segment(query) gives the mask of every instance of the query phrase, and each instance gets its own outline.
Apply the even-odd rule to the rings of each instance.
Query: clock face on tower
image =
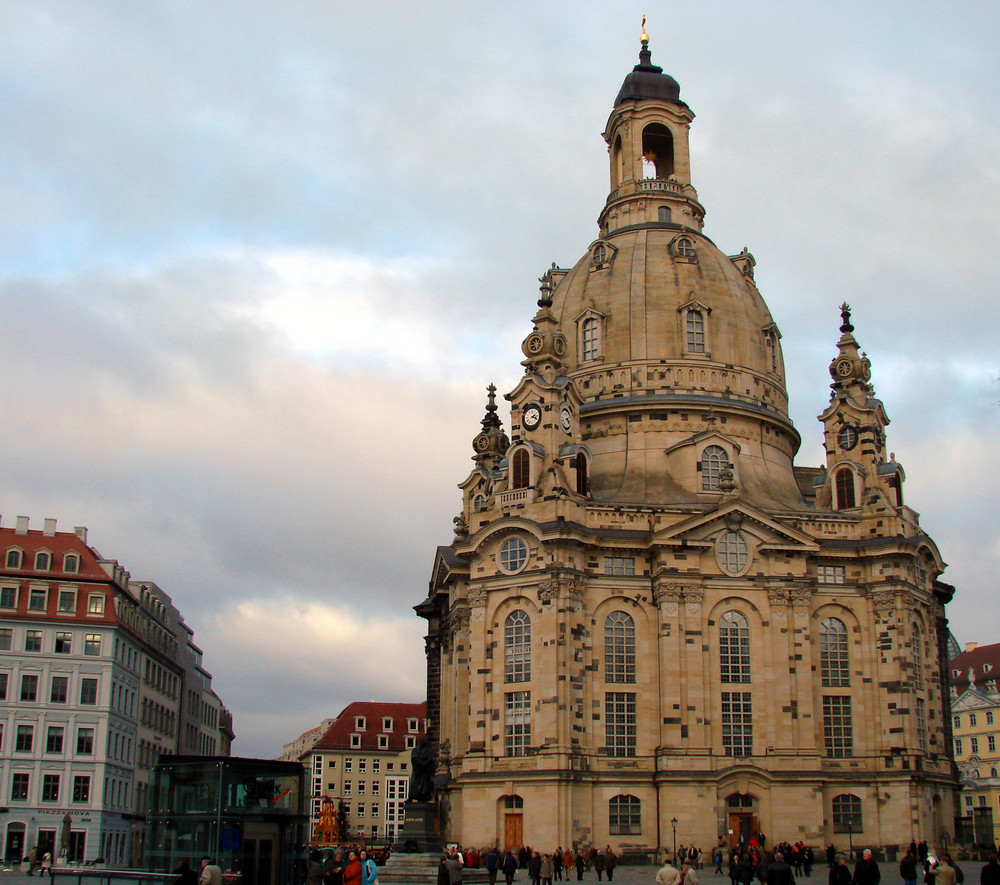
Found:
[[[534,403],[529,403],[524,409],[522,417],[522,422],[525,429],[530,430],[534,430],[540,425],[542,414],[540,406]]]
[[[572,416],[570,410],[565,407],[561,410],[560,417],[560,422],[562,427],[567,433],[570,431],[572,424]]]

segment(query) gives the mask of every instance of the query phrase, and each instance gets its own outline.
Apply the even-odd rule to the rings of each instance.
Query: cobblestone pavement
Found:
[[[651,865],[636,866],[617,866],[612,885],[654,885],[658,867]],[[48,885],[47,879],[37,876],[29,877],[25,871],[0,872],[0,885]],[[827,885],[829,867],[823,862],[814,867],[811,877],[797,877],[796,885]],[[880,865],[881,885],[904,885],[898,874],[898,862],[885,862]],[[716,876],[712,867],[696,871],[699,885],[730,885],[728,876]],[[967,882],[978,882],[982,863],[966,860],[962,865]],[[598,881],[595,871],[585,872],[582,882],[586,885],[597,885]],[[516,885],[530,885],[530,881],[522,869],[515,877]],[[72,885],[73,879],[56,876],[55,885]],[[574,885],[577,881],[574,873],[569,880],[561,880],[566,885]],[[501,875],[499,882],[504,883]]]

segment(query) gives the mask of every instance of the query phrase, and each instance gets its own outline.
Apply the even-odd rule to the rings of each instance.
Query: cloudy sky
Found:
[[[321,2],[3,0],[0,10],[0,408],[6,419],[0,458],[0,514],[89,526],[91,543],[140,578],[158,582],[183,611],[237,725],[236,753],[265,756],[353,699],[416,700],[423,698],[422,622],[410,610],[425,594],[436,545],[448,543],[490,381],[506,392],[514,385],[543,269],[575,262],[593,237],[609,184],[602,130],[621,82],[636,60],[641,15],[646,12],[654,59],[681,82],[681,95],[698,115],[692,130],[693,180],[708,211],[706,234],[731,255],[747,245],[757,258],[756,278],[781,330],[802,464],[821,464],[819,413],[825,408],[841,302],[847,300],[890,417],[889,445],[907,472],[906,496],[950,564],[944,577],[959,588],[949,616],[959,641],[1000,642],[1000,525],[994,511],[1000,487],[1000,298],[1000,7],[994,2],[650,2]]]

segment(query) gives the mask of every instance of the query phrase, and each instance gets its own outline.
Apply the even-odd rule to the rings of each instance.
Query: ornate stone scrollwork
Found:
[[[778,607],[787,606],[790,602],[788,589],[777,587],[771,587],[767,589],[769,603],[772,609]]]
[[[469,588],[467,595],[468,603],[471,608],[481,608],[486,606],[488,595],[486,590],[478,586]]]
[[[813,597],[813,593],[810,589],[803,587],[796,587],[789,590],[789,595],[792,605],[797,607],[806,606],[810,604]]]
[[[683,588],[679,585],[657,579],[653,588],[654,601],[660,607],[661,615],[665,617],[672,617],[678,615],[679,605],[683,595]]]
[[[892,614],[895,608],[896,594],[894,591],[877,591],[871,594],[872,601],[875,614],[880,619],[886,619]]]
[[[539,602],[544,603],[558,599],[560,590],[560,582],[556,579],[551,579],[539,585],[537,592]]]

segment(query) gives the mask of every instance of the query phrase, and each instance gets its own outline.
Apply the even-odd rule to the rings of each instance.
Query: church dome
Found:
[[[568,343],[564,363],[568,375],[584,377],[583,399],[588,397],[587,375],[604,375],[610,367],[646,366],[646,395],[679,396],[682,390],[709,400],[724,400],[766,410],[787,419],[787,399],[778,333],[769,311],[752,278],[754,260],[748,252],[729,258],[702,234],[676,226],[641,225],[634,229],[622,229],[596,242],[555,287],[550,310]]]

